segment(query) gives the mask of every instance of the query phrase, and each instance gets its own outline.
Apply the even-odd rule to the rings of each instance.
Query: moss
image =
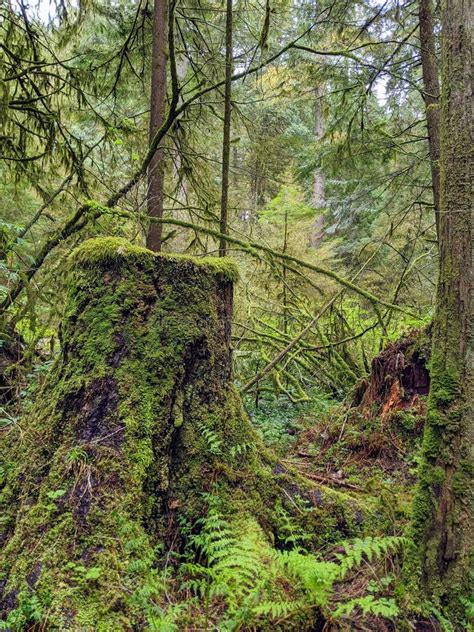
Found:
[[[236,282],[239,277],[238,269],[234,262],[228,258],[208,257],[201,258],[185,255],[156,253],[146,248],[135,245],[123,238],[111,237],[89,239],[73,251],[70,257],[70,267],[81,266],[85,268],[106,267],[116,264],[139,263],[146,266],[153,266],[156,258],[165,258],[169,260],[191,265],[200,268],[205,272],[214,274],[230,282]]]
[[[278,464],[274,455],[264,449],[249,421],[231,381],[230,317],[232,267],[222,261],[163,256],[109,237],[84,243],[71,256],[71,280],[66,312],[61,331],[62,355],[52,372],[34,410],[22,424],[21,437],[14,430],[1,438],[0,449],[14,466],[9,469],[0,504],[9,514],[0,563],[4,573],[3,611],[6,616],[32,619],[31,600],[39,605],[41,624],[51,629],[80,629],[115,630],[146,627],[148,607],[159,600],[160,586],[157,570],[171,547],[180,548],[186,535],[179,525],[195,523],[207,510],[207,494],[216,488],[226,515],[233,520],[244,513],[252,515],[269,540],[281,538],[277,506],[278,500],[304,529],[311,531],[314,545],[361,530],[361,510],[350,497],[326,490],[321,491]]]
[[[472,474],[467,464],[472,461],[469,455],[466,426],[468,404],[464,400],[463,389],[462,364],[456,354],[460,346],[456,331],[449,336],[454,317],[449,304],[442,304],[438,309],[439,320],[434,332],[430,371],[431,383],[416,493],[413,504],[413,519],[410,532],[414,545],[404,564],[404,570],[407,601],[426,614],[434,609],[450,620],[456,630],[465,629],[466,623],[462,598],[469,591],[469,553],[466,548],[465,532],[469,529],[470,504],[472,500]]]

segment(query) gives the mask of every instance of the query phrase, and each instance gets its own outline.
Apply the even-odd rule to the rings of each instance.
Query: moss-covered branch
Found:
[[[256,242],[246,241],[240,239],[229,235],[224,235],[225,239],[230,243],[239,247],[239,249],[253,256],[257,256],[257,252],[262,252],[271,257],[283,261],[287,261],[322,275],[329,277],[347,289],[352,291],[367,300],[373,305],[379,304],[392,310],[394,310],[416,319],[419,317],[397,305],[387,302],[330,269],[312,263],[291,255],[279,252],[267,246]],[[208,227],[197,225],[187,221],[170,218],[162,218],[153,220],[163,224],[178,226],[206,234],[219,240],[223,235],[218,231]],[[106,207],[102,207],[102,212],[106,214],[111,212],[115,215],[136,219],[134,215],[126,211],[115,209],[112,211]]]

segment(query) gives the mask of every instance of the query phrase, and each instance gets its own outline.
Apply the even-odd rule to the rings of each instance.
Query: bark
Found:
[[[436,52],[436,41],[434,29],[433,8],[432,0],[419,0],[419,26],[423,83],[424,89],[423,93],[426,112],[429,152],[433,197],[437,235],[439,240],[439,226],[440,184],[439,169],[440,147],[439,108],[439,94],[440,90],[438,74],[438,62]]]
[[[224,260],[158,256],[118,238],[89,240],[73,253],[71,286],[62,330],[62,352],[33,411],[20,426],[0,435],[0,460],[5,471],[0,484],[0,614],[19,629],[27,629],[34,619],[38,629],[109,630],[148,629],[147,614],[159,600],[162,588],[156,577],[156,568],[174,558],[171,553],[183,550],[190,525],[207,513],[206,495],[217,492],[225,519],[244,521],[251,516],[269,542],[283,542],[286,536],[278,516],[282,506],[308,532],[314,534],[314,547],[327,542],[329,532],[336,538],[359,534],[365,519],[354,500],[306,481],[282,465],[262,445],[245,414],[232,382],[230,336],[234,266]],[[31,620],[32,603],[43,615]],[[308,511],[302,511],[296,501],[305,503]]]
[[[150,101],[149,141],[151,145],[156,134],[163,124],[165,119],[166,99],[166,73],[167,59],[168,5],[167,0],[155,0],[154,7],[152,34],[151,96]],[[163,217],[164,187],[164,160],[163,147],[158,146],[150,161],[147,173],[147,210],[150,217],[159,218]],[[162,225],[158,223],[151,223],[148,229],[146,243],[148,248],[157,252],[161,251],[162,233]]]
[[[315,218],[310,242],[310,246],[317,247],[320,245],[323,235],[324,218],[321,212],[325,205],[325,175],[320,167],[315,170],[313,177],[313,184],[312,205],[319,212]],[[325,133],[325,121],[323,109],[323,102],[325,90],[324,84],[320,84],[316,90],[316,97],[314,111],[314,136],[316,143],[320,143],[324,137]]]
[[[8,406],[19,402],[19,392],[22,386],[20,381],[21,371],[21,363],[25,353],[26,346],[20,335],[10,326],[4,326],[0,338],[0,407]]]
[[[468,628],[462,599],[469,594],[469,560],[473,546],[472,511],[473,488],[472,483],[473,460],[472,456],[474,413],[474,375],[472,233],[473,229],[472,168],[474,161],[474,146],[472,108],[472,47],[474,6],[471,0],[445,0],[442,4],[442,61],[440,187],[440,219],[439,224],[440,266],[436,314],[434,319],[430,393],[417,495],[415,502],[414,527],[415,542],[420,543],[421,583],[424,596],[429,598],[453,620],[458,631]]]
[[[354,388],[352,406],[358,408],[360,412],[380,418],[383,422],[385,418],[404,410],[422,408],[420,398],[429,393],[430,380],[428,366],[431,341],[431,329],[413,331],[396,342],[389,343],[382,352],[373,358],[369,375],[358,382]]]
[[[224,106],[223,142],[222,153],[222,172],[220,222],[220,233],[226,235],[228,231],[228,204],[229,182],[230,144],[231,122],[231,113],[232,109],[231,98],[232,72],[232,37],[233,19],[232,12],[233,8],[232,4],[232,0],[227,0],[226,5],[226,30],[225,53],[225,83]],[[225,256],[227,244],[225,239],[221,238],[219,242],[219,256]]]

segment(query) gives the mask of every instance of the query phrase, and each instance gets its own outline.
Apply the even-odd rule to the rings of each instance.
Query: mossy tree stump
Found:
[[[1,439],[0,448],[5,472],[1,497],[3,516],[3,545],[0,558],[0,601],[2,613],[20,630],[31,620],[45,619],[47,629],[100,630],[143,629],[147,602],[160,592],[155,570],[167,550],[180,548],[183,523],[190,525],[206,512],[206,493],[218,494],[227,515],[252,514],[270,541],[279,538],[274,508],[280,497],[290,508],[302,498],[313,509],[301,513],[324,534],[336,530],[349,535],[361,516],[357,506],[338,494],[307,487],[265,451],[246,416],[231,381],[230,323],[232,306],[232,282],[237,274],[232,264],[221,260],[156,255],[123,240],[107,238],[87,241],[71,255],[71,285],[62,332],[62,352],[31,414]]]

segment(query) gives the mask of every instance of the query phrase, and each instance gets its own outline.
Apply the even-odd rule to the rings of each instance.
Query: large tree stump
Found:
[[[3,546],[0,558],[0,605],[4,617],[17,618],[17,629],[35,619],[34,609],[39,608],[46,629],[101,630],[143,629],[145,603],[154,597],[154,570],[169,548],[179,548],[182,537],[178,521],[191,523],[206,512],[206,493],[217,494],[228,517],[246,513],[257,519],[269,541],[279,540],[275,508],[278,497],[290,508],[302,499],[314,509],[299,513],[326,537],[329,532],[351,533],[361,519],[358,506],[332,491],[309,486],[284,468],[263,447],[246,416],[231,381],[230,321],[232,306],[232,282],[237,273],[231,263],[220,260],[157,255],[120,239],[90,239],[71,255],[71,286],[61,334],[63,350],[32,412],[15,428],[9,430],[0,440],[4,477],[1,498],[3,517]]]

